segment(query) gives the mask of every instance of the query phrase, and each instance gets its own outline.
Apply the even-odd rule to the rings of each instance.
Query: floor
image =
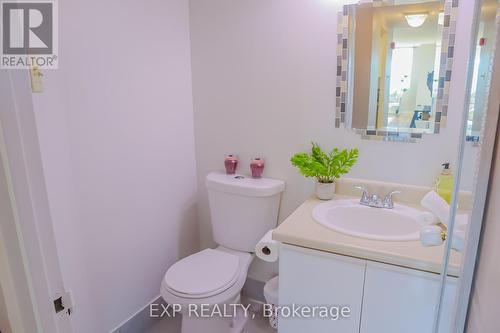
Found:
[[[181,325],[181,321],[180,317],[179,317],[160,320],[151,330],[144,333],[180,333]],[[268,323],[268,319],[264,318],[260,315],[256,315],[255,319],[249,320],[243,331],[245,333],[276,333],[277,331],[271,328]]]

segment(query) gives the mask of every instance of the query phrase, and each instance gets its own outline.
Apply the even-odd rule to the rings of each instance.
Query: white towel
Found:
[[[440,222],[437,216],[430,212],[421,212],[417,217],[418,220],[421,225],[435,225],[439,223]]]
[[[457,214],[455,220],[455,230],[461,230],[465,231],[469,222],[469,215],[467,214]]]
[[[462,252],[465,246],[465,231],[457,230],[456,229],[453,233],[452,242],[452,249],[453,249],[459,252]]]
[[[440,196],[434,191],[429,191],[431,192],[427,193],[421,201],[421,205],[428,210],[438,217],[442,224],[448,225],[450,214],[450,205]]]
[[[464,249],[468,222],[469,222],[469,214],[458,214],[456,215],[452,241],[452,248],[461,253]]]
[[[443,241],[441,236],[442,230],[439,226],[433,225],[429,225],[423,227],[420,232],[420,240],[422,244],[423,245],[427,247],[432,246],[436,246],[440,245],[444,242]]]

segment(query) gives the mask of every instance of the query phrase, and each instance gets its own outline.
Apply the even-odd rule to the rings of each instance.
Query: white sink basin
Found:
[[[392,209],[378,208],[374,208],[361,205],[358,200],[350,199],[348,200],[333,200],[325,203],[319,204],[313,209],[313,218],[321,224],[335,231],[349,235],[368,239],[388,241],[413,241],[419,239],[421,225],[417,219],[419,211],[410,207],[398,204]]]

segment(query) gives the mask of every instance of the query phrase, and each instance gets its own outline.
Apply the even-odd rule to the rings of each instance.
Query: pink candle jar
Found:
[[[250,167],[253,179],[254,178],[261,178],[263,173],[264,167],[264,159],[260,158],[254,158],[251,162]]]
[[[237,168],[238,162],[238,157],[234,155],[230,154],[225,157],[224,163],[226,171],[226,174],[235,174]]]

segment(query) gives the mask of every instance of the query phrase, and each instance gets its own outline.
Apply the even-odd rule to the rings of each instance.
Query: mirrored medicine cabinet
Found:
[[[355,130],[366,138],[373,137],[401,141],[421,138],[423,134],[438,134],[445,125],[447,116],[450,111],[448,107],[449,93],[455,49],[458,2],[450,0],[434,1],[411,1],[405,0],[387,1],[373,0],[343,6],[338,19],[335,128],[343,127]]]

